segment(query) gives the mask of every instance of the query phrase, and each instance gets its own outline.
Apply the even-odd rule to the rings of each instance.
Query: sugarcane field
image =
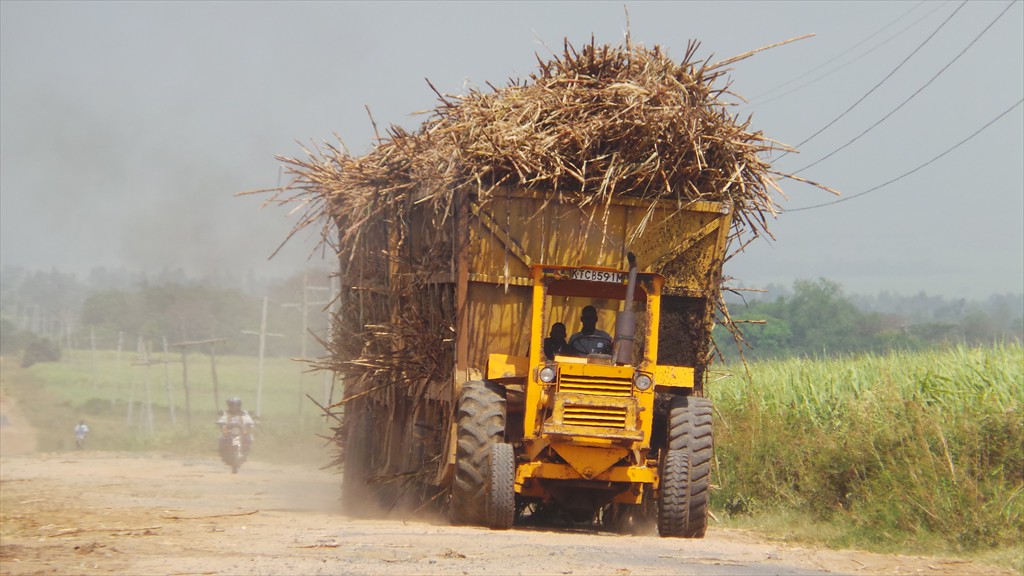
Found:
[[[1011,253],[1019,242],[1002,238],[1015,210],[969,216],[1000,183],[960,192],[956,205],[933,198],[856,213],[842,224],[815,208],[860,206],[866,194],[952,163],[960,147],[1002,129],[1021,101],[932,159],[905,170],[944,137],[906,131],[884,154],[903,174],[861,163],[857,172],[883,183],[871,188],[837,170],[811,170],[885,122],[947,70],[1019,4],[904,5],[881,31],[891,39],[952,10],[907,58],[876,65],[893,71],[829,124],[803,141],[759,114],[769,87],[751,64],[806,51],[818,34],[780,24],[752,2],[714,10],[761,14],[762,25],[726,55],[682,34],[668,46],[641,39],[654,5],[620,6],[619,41],[565,35],[554,45],[537,38],[530,59],[486,63],[507,80],[438,80],[452,53],[472,54],[462,36],[443,37],[457,12],[475,27],[537,17],[540,5],[394,3],[389,35],[375,35],[382,7],[360,2],[313,6],[270,3],[207,6],[64,6],[84,20],[128,17],[140,46],[220,31],[214,53],[179,42],[151,62],[168,76],[149,83],[151,113],[180,116],[173,128],[154,130],[141,115],[131,129],[141,148],[104,151],[152,168],[135,199],[108,206],[138,217],[117,241],[120,256],[89,272],[88,290],[53,269],[48,275],[5,266],[0,388],[0,575],[81,574],[394,574],[1014,575],[1024,570],[1024,306],[1015,295],[1017,279],[977,282],[989,299],[849,295],[823,272],[784,288],[785,268],[812,250],[869,278],[941,278],[949,266],[908,252],[930,210],[952,210],[926,227],[953,237],[981,221],[991,254]],[[242,163],[210,156],[210,166],[145,151],[149,141],[166,139],[174,149],[266,150],[248,135],[201,143],[193,109],[167,95],[190,76],[216,78],[204,100],[228,126],[249,101],[272,103],[282,114],[246,119],[253,132],[287,131],[294,141],[263,156],[264,175],[230,191],[231,201],[260,210],[225,217],[198,195],[208,181],[231,184]],[[887,116],[821,159],[814,137],[842,121],[870,122],[852,113],[958,15],[986,8],[989,27]],[[307,18],[281,38],[232,46],[249,18],[274,24],[320,13],[344,14],[348,51],[315,48],[336,33],[327,19]],[[239,275],[221,254],[231,242],[261,250],[265,265],[298,271],[276,281],[256,266]],[[397,111],[391,99],[354,103],[372,84],[403,92],[408,81],[431,106]],[[41,16],[32,6],[4,3],[4,37]],[[319,95],[317,85],[337,86],[327,115],[276,93]],[[809,247],[783,242],[793,218],[819,231]],[[191,281],[176,250],[210,266],[212,281]],[[543,8],[595,16],[607,5],[557,2]],[[385,63],[432,27],[430,45],[408,51],[400,68]],[[114,182],[120,171],[109,161],[77,171]],[[166,227],[182,236],[157,254],[146,245]],[[51,221],[84,229],[79,202]],[[179,181],[172,196],[150,202],[144,190]],[[369,129],[354,132],[341,118],[354,106]],[[799,116],[846,104],[835,98],[804,105]],[[814,70],[776,87],[801,94]],[[668,3],[665,10],[703,14],[711,5]],[[873,257],[870,235],[899,238]],[[124,262],[142,262],[159,272],[134,275]],[[930,11],[897,32],[887,29],[918,11]],[[957,124],[948,113],[932,122],[937,133]],[[820,8],[841,12],[870,9],[840,3]],[[246,51],[225,68],[220,52]],[[980,180],[1006,171],[970,168]],[[55,155],[38,174],[62,169]],[[781,271],[756,277],[775,258]],[[60,299],[59,312],[33,302]],[[955,263],[960,251],[935,247]],[[74,108],[43,97],[38,105]],[[959,106],[965,116],[991,109]]]

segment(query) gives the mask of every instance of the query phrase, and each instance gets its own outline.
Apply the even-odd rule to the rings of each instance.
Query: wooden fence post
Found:
[[[163,348],[164,358],[163,360],[165,376],[165,385],[168,402],[169,412],[169,417],[172,425],[176,425],[175,405],[172,392],[169,364],[169,348],[166,336],[163,336]]]

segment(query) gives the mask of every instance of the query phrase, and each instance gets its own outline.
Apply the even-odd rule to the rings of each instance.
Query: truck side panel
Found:
[[[460,332],[469,377],[485,373],[488,354],[527,355],[530,317],[529,266],[536,263],[559,265],[590,265],[623,268],[627,251],[635,252],[641,271],[659,272],[667,277],[666,293],[682,296],[689,306],[681,317],[688,321],[688,340],[706,340],[711,326],[714,294],[718,291],[721,265],[730,222],[728,207],[719,203],[695,202],[681,208],[673,201],[645,201],[616,197],[609,203],[581,206],[575,202],[564,202],[528,191],[505,189],[482,202],[467,198],[464,241],[469,251],[462,262],[468,268],[465,304],[467,330]],[[662,348],[665,358],[681,365],[695,366],[704,357],[697,344],[686,344],[686,353],[673,349],[680,335],[662,333]],[[563,299],[549,313],[550,322],[563,321],[571,333],[578,328],[579,311],[588,302]],[[611,331],[615,311],[602,308],[598,325]]]

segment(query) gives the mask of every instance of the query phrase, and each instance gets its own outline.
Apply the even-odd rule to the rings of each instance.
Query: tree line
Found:
[[[981,302],[971,302],[961,299],[951,300],[922,293],[912,296],[899,296],[884,292],[875,297],[847,296],[838,283],[825,279],[796,281],[791,291],[774,287],[775,297],[745,300],[734,298],[727,301],[731,319],[738,324],[744,342],[737,344],[731,334],[719,325],[714,332],[716,344],[726,359],[737,359],[741,351],[747,359],[799,356],[819,357],[895,350],[921,350],[949,343],[984,344],[1000,341],[1021,342],[1024,338],[1024,295],[994,295]]]
[[[6,268],[0,276],[0,354],[23,354],[32,361],[59,359],[61,348],[135,350],[137,340],[154,343],[222,339],[217,353],[257,354],[264,298],[268,298],[265,352],[270,356],[320,355],[313,335],[326,336],[328,327],[327,303],[333,295],[327,270],[317,270],[259,284],[250,277],[234,281],[225,278],[187,279],[182,274],[166,273],[149,277],[97,270],[84,281],[60,272],[35,272]],[[729,332],[718,326],[714,334],[718,348],[727,359],[737,359],[741,348],[746,358],[774,358],[792,356],[824,356],[899,349],[916,350],[951,342],[979,344],[1003,340],[1024,340],[1024,295],[992,295],[986,301],[974,302],[924,294],[902,296],[884,292],[874,296],[847,296],[838,283],[825,279],[796,281],[791,288],[770,286],[765,295],[727,300],[731,316],[740,326],[745,343],[738,348]]]
[[[320,269],[297,274],[289,278],[258,284],[245,280],[233,283],[218,279],[189,280],[182,275],[160,275],[153,277],[104,274],[93,274],[85,281],[56,271],[36,272],[5,268],[0,279],[0,354],[22,354],[26,361],[57,360],[61,349],[121,349],[134,351],[138,341],[151,343],[223,339],[218,345],[218,353],[257,354],[263,317],[263,302],[266,297],[266,354],[272,356],[298,356],[302,353],[316,354],[315,338],[326,334],[328,323],[327,307],[333,293],[328,273]]]

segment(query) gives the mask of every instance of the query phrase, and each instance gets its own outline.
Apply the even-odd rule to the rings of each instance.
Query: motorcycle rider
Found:
[[[232,434],[231,429],[236,427],[239,429],[243,456],[247,457],[253,440],[252,430],[255,423],[247,411],[243,410],[241,399],[234,395],[226,401],[228,409],[221,414],[217,422],[221,430],[221,436],[219,440],[219,452],[222,458],[227,462],[231,451]]]
[[[81,420],[78,425],[75,426],[74,431],[76,442],[76,448],[80,450],[84,448],[86,437],[90,430],[84,420]]]

